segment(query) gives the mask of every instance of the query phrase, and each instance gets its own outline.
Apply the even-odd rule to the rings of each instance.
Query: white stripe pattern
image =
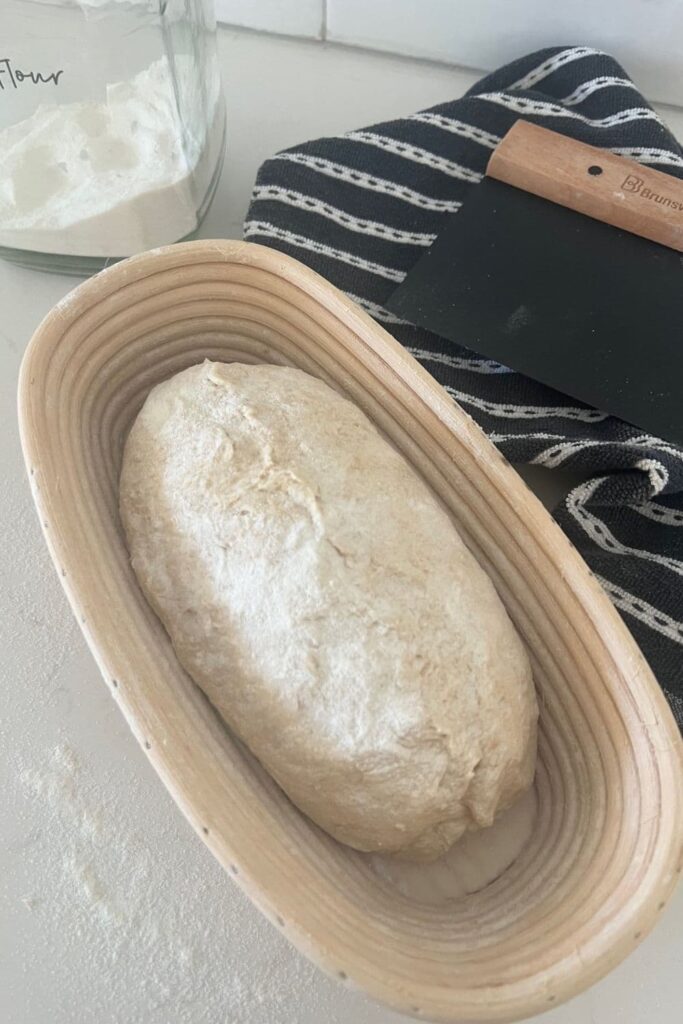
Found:
[[[670,166],[683,167],[683,157],[671,151],[655,147],[610,147],[610,151],[618,155],[633,159],[643,164],[660,164]]]
[[[448,160],[420,147],[375,133],[364,131],[353,131],[346,134],[344,138],[370,145],[403,158],[429,167],[455,178],[472,183],[477,183],[483,178],[482,174],[453,161]]]
[[[683,512],[671,509],[654,502],[648,502],[644,504],[634,504],[627,506],[628,508],[644,517],[652,520],[658,523],[674,527],[683,527]]]
[[[599,76],[589,81],[582,83],[570,94],[562,99],[562,103],[568,106],[574,106],[579,104],[599,90],[612,87],[629,88],[635,91],[636,87],[630,80],[622,77],[610,76]]]
[[[494,149],[501,142],[501,137],[456,119],[426,111],[428,112],[419,112],[408,116],[405,120],[415,121],[445,130],[449,132],[476,142],[490,149]]]
[[[347,296],[367,312],[375,319],[385,323],[400,325],[412,326],[409,322],[400,318],[380,305],[351,292],[346,292]]]
[[[617,443],[626,447],[637,449],[641,448],[659,450],[672,457],[683,458],[683,452],[675,448],[662,440],[650,435],[641,435],[624,442],[616,442],[610,439],[584,439],[568,441],[564,441],[560,444],[551,446],[537,454],[531,461],[549,468],[555,468],[573,455],[585,449],[604,446],[609,447]],[[642,465],[647,460],[641,460],[635,465],[647,472],[652,468],[648,465]],[[662,463],[657,461],[657,466],[663,468]],[[526,435],[532,437],[535,435]]]
[[[661,493],[665,488],[669,481],[669,472],[662,462],[649,458],[645,458],[636,461],[636,468],[641,469],[647,473],[655,495]]]
[[[585,508],[585,503],[590,500],[596,490],[607,478],[603,476],[580,484],[570,492],[565,501],[566,508],[583,530],[600,548],[614,554],[626,555],[663,566],[678,575],[683,576],[683,562],[646,550],[629,546],[619,542],[602,520]]]
[[[395,228],[380,222],[360,218],[320,200],[297,191],[272,185],[254,187],[253,198],[257,200],[268,200],[275,201],[322,216],[349,230],[383,239],[392,242],[429,247],[435,239],[437,235],[418,232],[411,232]]]
[[[513,84],[510,88],[519,89],[529,89],[555,71],[569,63],[587,56],[599,56],[604,55],[604,51],[588,47],[571,47],[552,56],[539,65]]]
[[[271,160],[290,162],[306,167],[319,173],[355,186],[360,188],[387,195],[420,208],[440,212],[456,212],[462,205],[460,201],[450,200],[443,200],[428,196],[392,181],[378,177],[328,159],[297,152],[285,152],[274,155]]]
[[[315,240],[278,227],[269,222],[257,220],[250,220],[245,222],[243,235],[245,239],[255,235],[270,237],[339,261],[400,284],[406,276],[404,272],[359,257],[354,254],[328,246]]]
[[[489,439],[495,443],[501,443],[514,440],[522,440],[526,441],[535,439],[542,440],[560,439],[565,435],[544,432],[530,433],[494,433],[488,433]]]
[[[596,574],[596,578],[608,594],[615,606],[629,614],[652,629],[672,640],[679,643],[683,643],[683,623],[666,614],[654,606],[637,597],[603,577]]]
[[[549,447],[540,452],[530,460],[532,464],[542,465],[548,468],[554,468],[562,463],[566,459],[588,447],[604,445],[610,445],[614,442],[606,441],[577,440],[577,441],[564,442]]]
[[[492,402],[458,390],[448,385],[444,385],[446,391],[462,404],[470,405],[496,417],[514,419],[561,418],[586,422],[599,422],[608,415],[595,410],[568,406],[553,407],[524,405],[516,405],[512,403],[502,403]]]
[[[484,374],[503,374],[515,372],[490,359],[459,357],[410,346],[405,346],[408,352],[421,362],[431,362],[473,372]]]
[[[683,460],[683,451],[675,446],[664,440],[653,435],[643,434],[629,439],[629,444],[661,452],[673,458],[677,458]]]
[[[537,100],[525,97],[511,96],[504,92],[477,94],[474,98],[499,105],[521,114],[570,118],[578,120],[593,127],[608,128],[620,125],[637,120],[653,120],[663,126],[663,121],[655,111],[647,107],[637,107],[625,109],[602,118],[590,118],[576,111],[568,109],[555,103]]]

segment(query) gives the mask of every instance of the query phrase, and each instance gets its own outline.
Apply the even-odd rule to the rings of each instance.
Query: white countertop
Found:
[[[2,470],[0,570],[0,621],[4,648],[0,720],[0,1019],[7,1024],[396,1024],[407,1019],[378,1006],[313,969],[253,907],[216,863],[175,807],[116,708],[68,608],[41,538],[21,460],[15,410],[17,376],[23,351],[42,315],[76,283],[74,279],[37,273],[0,263],[0,463]],[[203,234],[238,238],[256,168],[267,155],[296,142],[377,121],[456,97],[476,79],[472,73],[338,47],[221,30],[220,42],[228,101],[228,154],[223,178]],[[537,1019],[551,1024],[680,1024],[683,996],[683,886],[654,931],[625,963],[589,992]],[[679,136],[683,135],[683,111],[662,109]]]

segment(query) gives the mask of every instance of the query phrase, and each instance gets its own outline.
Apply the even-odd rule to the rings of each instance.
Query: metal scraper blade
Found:
[[[490,178],[484,178],[458,212],[450,217],[434,243],[384,305],[399,316],[569,395],[683,446],[683,257],[677,252]]]

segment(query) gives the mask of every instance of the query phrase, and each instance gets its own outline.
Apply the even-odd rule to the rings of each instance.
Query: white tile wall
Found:
[[[272,32],[311,38],[321,38],[323,19],[323,0],[215,0],[217,19],[224,23]]]
[[[649,99],[683,106],[683,0],[215,0],[220,21],[280,33],[328,40],[443,61],[470,68],[492,69],[527,52],[548,45],[589,45],[609,51],[622,63]]]
[[[466,66],[490,69],[534,49],[549,45],[588,45],[607,50],[618,59],[650,98],[683,105],[683,1],[675,0],[502,0],[328,0],[328,39],[449,61]]]

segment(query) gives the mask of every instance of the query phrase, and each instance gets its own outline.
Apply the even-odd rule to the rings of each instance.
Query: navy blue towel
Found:
[[[533,53],[483,78],[462,97],[400,119],[303,144],[272,156],[259,170],[244,231],[245,238],[280,249],[309,265],[355,300],[397,338],[478,422],[510,461],[588,472],[590,479],[568,493],[555,514],[623,616],[657,676],[678,721],[683,729],[683,450],[393,316],[382,305],[438,233],[445,219],[456,211],[483,174],[492,149],[520,117],[683,178],[682,148],[616,61],[608,55],[587,47],[556,47]],[[672,343],[681,344],[681,324],[671,324]]]

